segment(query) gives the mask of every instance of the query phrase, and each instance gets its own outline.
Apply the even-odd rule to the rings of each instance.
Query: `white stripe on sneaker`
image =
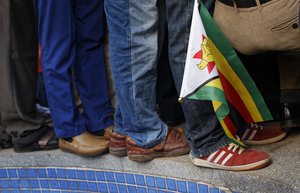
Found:
[[[217,163],[223,156],[226,152],[224,151],[222,151],[218,156],[213,162],[213,163],[217,164]]]
[[[213,153],[207,158],[207,161],[209,161],[209,163],[218,151],[217,151]]]
[[[251,129],[246,129],[245,133],[244,134],[241,139],[244,140],[248,134],[250,130]]]
[[[230,153],[231,154],[228,154],[226,158],[225,158],[221,164],[221,165],[225,165],[228,160],[234,155]]]
[[[252,134],[251,135],[248,140],[252,140],[257,132],[257,130],[253,130]]]

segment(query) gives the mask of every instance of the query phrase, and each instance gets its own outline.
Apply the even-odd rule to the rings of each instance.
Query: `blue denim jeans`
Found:
[[[116,132],[120,133],[127,134],[140,146],[145,147],[149,147],[157,143],[165,137],[167,129],[166,125],[159,119],[155,109],[155,91],[157,74],[156,71],[157,66],[158,44],[158,13],[156,5],[156,0],[146,0],[142,2],[135,0],[106,0],[105,8],[108,21],[110,37],[110,48],[112,69],[118,100],[118,109],[115,118],[116,128]],[[192,149],[193,156],[205,156],[217,150],[228,143],[225,135],[215,115],[212,105],[210,101],[206,101],[185,100],[182,104],[183,109],[186,120],[186,135]],[[184,70],[189,34],[191,20],[194,0],[177,1],[179,0],[166,0],[166,13],[169,33],[168,37],[169,41],[169,56],[171,68],[177,91],[180,91]]]
[[[158,32],[158,10],[156,6],[156,0],[144,0],[143,2],[136,0],[105,0],[105,9],[109,26],[110,46],[110,54],[114,84],[116,90],[117,100],[117,107],[115,117],[115,132],[129,135],[139,146],[147,148],[151,147],[157,144],[165,138],[167,133],[167,125],[161,121],[156,111],[156,88],[157,74],[156,69],[158,46],[157,42]]]

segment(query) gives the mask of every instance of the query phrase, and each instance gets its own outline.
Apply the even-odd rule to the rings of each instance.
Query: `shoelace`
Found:
[[[263,130],[263,126],[261,125],[256,124],[258,123],[251,123],[250,126],[252,128],[257,128],[255,129],[260,128],[262,130]]]
[[[238,154],[241,154],[245,149],[244,148],[239,146],[239,145],[232,143],[230,143],[228,149],[229,150],[234,149],[231,151],[235,152],[238,148]]]

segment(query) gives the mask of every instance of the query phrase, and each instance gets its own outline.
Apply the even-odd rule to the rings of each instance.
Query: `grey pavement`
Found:
[[[15,153],[10,149],[0,151],[0,167],[35,167],[39,166],[44,167],[66,167],[87,168],[128,172],[139,173],[151,175],[159,175],[167,177],[178,178],[204,183],[210,184],[214,186],[228,188],[232,191],[251,193],[289,193],[300,192],[300,128],[295,128],[290,130],[288,137],[282,141],[271,145],[256,147],[256,149],[267,151],[271,154],[273,162],[270,166],[260,170],[243,172],[234,172],[218,170],[196,167],[189,161],[188,156],[183,156],[172,158],[159,158],[147,163],[137,163],[130,161],[127,157],[119,158],[108,154],[97,157],[91,157],[87,158],[63,152],[59,150],[45,151],[26,153]]]

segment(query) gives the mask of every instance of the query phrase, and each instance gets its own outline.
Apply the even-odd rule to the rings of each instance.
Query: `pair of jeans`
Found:
[[[156,0],[146,0],[141,3],[136,0],[106,0],[105,8],[107,16],[110,36],[110,49],[112,69],[118,100],[117,112],[115,116],[116,129],[116,133],[127,134],[141,147],[149,147],[157,144],[160,140],[164,139],[167,131],[166,125],[159,119],[155,109],[155,103],[157,71],[158,23],[159,18],[156,4]],[[183,109],[186,120],[186,135],[192,149],[193,156],[206,156],[217,150],[221,147],[229,143],[215,115],[212,105],[210,101],[198,101],[185,99],[182,104]],[[169,56],[170,64],[177,91],[178,93],[181,86],[184,70],[194,0],[183,1],[173,0],[167,0],[165,10],[168,26]]]
[[[158,35],[158,10],[156,6],[156,0],[146,0],[142,2],[135,0],[105,0],[105,8],[109,28],[110,44],[110,55],[114,85],[116,90],[117,100],[117,104],[115,116],[115,132],[122,134],[126,134],[132,138],[139,146],[146,148],[152,147],[164,139],[167,134],[167,125],[161,121],[156,110],[156,94],[157,72],[156,68],[158,47],[157,41]]]
[[[104,19],[103,0],[97,0],[88,1],[84,0],[35,0],[38,18],[38,30],[41,47],[41,60],[48,101],[54,125],[56,136],[65,138],[72,137],[79,135],[85,131],[95,132],[104,129],[113,124],[109,116],[112,111],[110,100],[108,94],[107,80],[104,59],[103,40],[104,42]],[[83,113],[79,112],[75,102],[73,83],[73,78],[83,105]]]

